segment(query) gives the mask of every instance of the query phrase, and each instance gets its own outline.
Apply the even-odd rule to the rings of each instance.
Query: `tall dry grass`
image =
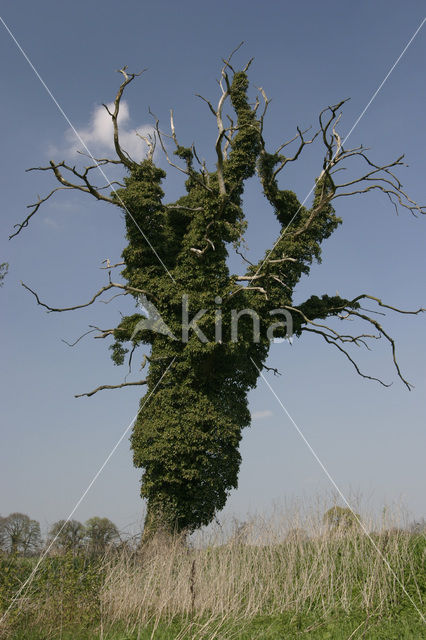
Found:
[[[389,517],[380,530],[372,531],[372,523],[365,523],[366,532],[358,526],[332,528],[324,526],[321,515],[303,517],[298,512],[291,514],[279,514],[267,519],[257,517],[235,528],[233,534],[219,529],[193,539],[190,548],[179,538],[159,538],[135,555],[125,555],[108,566],[101,596],[103,616],[111,622],[125,621],[129,623],[146,624],[153,620],[171,620],[180,615],[194,620],[230,618],[247,619],[259,615],[274,615],[286,612],[297,614],[313,612],[322,617],[338,611],[349,613],[355,609],[370,614],[383,614],[404,597],[402,583],[416,584],[416,567],[411,556],[410,533],[389,525]]]

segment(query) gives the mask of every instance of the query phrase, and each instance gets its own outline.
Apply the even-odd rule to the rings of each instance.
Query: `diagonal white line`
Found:
[[[398,57],[393,64],[364,108],[343,140],[341,144],[342,147],[348,139],[386,82],[387,80],[398,64],[417,35],[426,21],[426,16],[420,24]],[[316,185],[314,184],[285,228],[280,235],[278,239],[274,244],[271,250],[268,251],[264,259],[255,274],[256,277],[275,248],[287,231],[312,193]],[[333,157],[330,161],[327,168],[329,168],[336,156],[335,153]]]
[[[114,187],[110,182],[103,169],[98,163],[63,109],[49,88],[32,62],[2,17],[0,15],[0,21],[33,71],[36,76],[56,106],[63,117],[70,127],[77,138],[97,167],[103,177],[111,187],[118,200],[137,228],[173,282],[175,282],[174,278],[167,268],[148,238],[127,208]]]
[[[383,554],[369,533],[364,524],[356,513],[347,499],[325,466],[317,454],[276,393],[252,357],[250,356],[251,361],[287,416],[325,474],[344,502],[350,510],[352,514],[363,531],[370,541],[382,560],[389,570],[419,615],[422,621],[426,622],[425,618],[413,599],[407,591],[405,587],[398,577],[387,559]]]
[[[12,607],[24,590],[24,595],[28,590],[41,564],[66,525],[72,517],[96,481],[111,458],[130,429],[134,423],[137,417],[154,393],[173,364],[176,358],[176,355],[169,364],[156,384],[153,389],[148,395],[132,420],[126,428],[108,455],[105,460],[92,479],[88,486],[79,499],[56,535],[40,557],[29,577],[23,583],[12,599],[9,605],[0,619],[0,626]]]
[[[420,24],[396,60],[378,87],[361,113],[344,139],[342,145],[345,143],[368,109],[382,88],[391,74],[394,70],[400,61],[415,38],[423,26],[426,21],[426,16]]]

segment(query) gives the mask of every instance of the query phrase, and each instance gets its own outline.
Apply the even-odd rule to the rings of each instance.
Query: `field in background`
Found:
[[[30,586],[14,603],[0,627],[0,637],[18,640],[86,640],[205,639],[282,639],[302,638],[347,640],[351,639],[416,640],[426,636],[421,616],[426,590],[424,563],[426,545],[424,533],[414,533],[394,525],[388,513],[378,525],[363,519],[365,531],[356,523],[345,520],[324,524],[321,512],[304,515],[294,509],[291,514],[277,514],[267,519],[257,518],[224,531],[220,527],[186,541],[179,538],[159,538],[139,549],[124,548],[101,557],[66,554],[45,559]],[[4,555],[0,560],[0,611],[5,612],[20,586],[30,574],[37,560]]]

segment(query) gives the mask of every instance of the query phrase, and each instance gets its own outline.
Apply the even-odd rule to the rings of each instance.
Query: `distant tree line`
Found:
[[[108,518],[94,517],[87,520],[84,524],[76,520],[59,520],[52,525],[45,540],[42,539],[39,522],[22,513],[14,512],[5,517],[0,517],[0,556],[4,554],[29,557],[37,555],[49,546],[49,555],[61,555],[69,553],[76,555],[82,554],[95,555],[101,555],[112,549],[118,550],[123,548],[136,550],[140,541],[140,536],[136,536],[132,539],[123,539],[116,525]],[[335,505],[324,513],[322,520],[325,531],[331,532],[349,533],[361,527],[362,523],[361,517],[350,509]],[[407,525],[405,529],[390,528],[387,533],[405,531],[415,535],[426,535],[426,520],[422,518]],[[233,539],[243,544],[247,543],[247,539],[249,528],[248,523],[235,521]],[[298,528],[293,528],[287,533],[287,538],[297,538],[301,540],[307,540],[309,536],[305,530]]]
[[[52,525],[45,541],[42,540],[39,522],[32,519],[26,514],[16,512],[10,514],[6,517],[0,517],[0,553],[27,556],[37,555],[44,548],[50,546],[50,553],[54,554],[71,553],[76,554],[81,553],[102,554],[112,547],[120,545],[121,541],[119,530],[115,524],[107,518],[92,517],[83,524],[75,520],[60,520]]]

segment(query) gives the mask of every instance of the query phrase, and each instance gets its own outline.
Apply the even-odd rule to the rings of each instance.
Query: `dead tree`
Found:
[[[82,395],[91,396],[101,390],[143,384],[154,397],[140,412],[131,438],[135,465],[144,469],[141,494],[148,500],[147,530],[190,530],[209,522],[224,505],[230,490],[236,486],[240,461],[238,448],[242,429],[251,422],[246,400],[267,360],[272,329],[275,337],[288,337],[288,326],[274,322],[276,309],[289,313],[295,338],[307,332],[319,336],[347,357],[359,375],[388,386],[385,381],[361,371],[350,349],[355,346],[369,349],[373,341],[383,338],[389,344],[396,373],[404,384],[411,389],[397,362],[394,340],[374,313],[363,308],[365,303],[376,304],[381,311],[419,315],[424,309],[406,311],[385,303],[375,295],[362,293],[354,298],[327,295],[313,296],[300,305],[293,304],[293,294],[301,276],[308,275],[313,261],[321,259],[321,243],[333,233],[341,222],[333,209],[339,198],[365,195],[373,190],[382,192],[394,206],[415,215],[426,212],[405,193],[396,172],[403,164],[403,155],[385,165],[372,162],[365,147],[346,148],[338,131],[344,100],[321,111],[317,130],[311,133],[298,127],[294,136],[271,152],[263,134],[269,101],[263,88],[252,103],[248,97],[248,65],[237,71],[231,66],[231,57],[224,61],[219,82],[220,95],[217,105],[202,97],[217,124],[216,166],[210,170],[193,145],[184,147],[178,140],[172,111],[170,117],[170,133],[163,132],[155,115],[152,135],[142,137],[148,151],[143,162],[134,161],[120,145],[118,118],[123,91],[139,75],[120,69],[123,79],[111,109],[105,106],[112,120],[116,158],[93,158],[83,170],[63,161],[29,170],[51,172],[59,185],[28,208],[29,212],[11,236],[19,235],[41,206],[59,190],[79,190],[124,211],[128,244],[119,263],[105,265],[109,280],[86,303],[60,308],[47,305],[28,285],[23,285],[48,312],[63,312],[90,306],[108,294],[142,299],[155,310],[156,322],[139,313],[124,317],[117,327],[104,329],[93,325],[74,344],[88,333],[99,339],[113,338],[112,355],[115,364],[123,364],[127,356],[129,369],[136,350],[147,344],[151,351],[143,356],[143,365],[150,364],[145,379],[114,385],[103,384]],[[281,228],[280,236],[258,264],[253,264],[240,252],[245,226],[242,198],[245,181],[256,173]],[[309,145],[322,143],[325,157],[316,181],[311,206],[301,204],[295,193],[278,185],[285,166],[298,160]],[[167,173],[156,164],[155,147],[163,153],[170,167],[184,174],[186,191],[175,203],[165,203],[161,183]],[[189,302],[191,315],[206,309],[186,341],[182,339],[182,298]],[[238,340],[232,338],[231,313],[252,309],[259,319],[259,339],[253,339],[253,318],[243,313],[239,319]],[[245,275],[230,274],[226,260],[232,245],[248,264]],[[338,332],[328,320],[335,318],[362,322],[366,328],[355,333]],[[110,164],[123,169],[123,179],[109,183],[103,169]],[[121,277],[112,278],[113,269],[123,266]],[[100,173],[104,182],[97,187],[93,176]],[[348,168],[353,178],[339,180]],[[356,174],[361,163],[365,168]]]

